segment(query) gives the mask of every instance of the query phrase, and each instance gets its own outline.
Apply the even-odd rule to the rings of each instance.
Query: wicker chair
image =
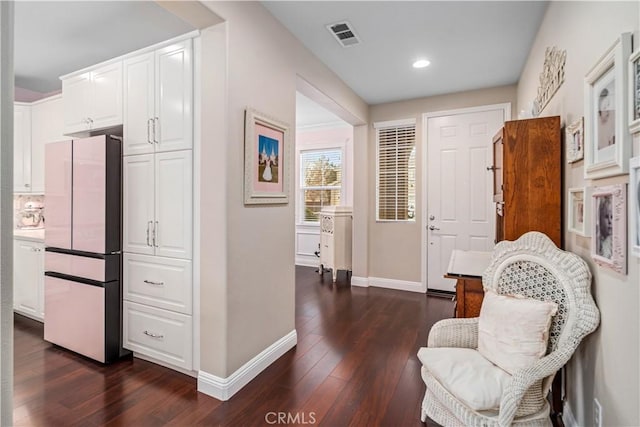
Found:
[[[483,275],[483,286],[499,294],[518,295],[547,301],[552,300],[558,304],[558,310],[551,323],[547,353],[533,365],[513,373],[501,395],[499,409],[492,411],[474,411],[448,391],[430,372],[427,365],[420,370],[427,389],[422,404],[421,418],[423,422],[428,417],[440,424],[447,426],[550,426],[550,409],[546,397],[550,389],[554,374],[569,360],[583,338],[596,329],[599,323],[599,312],[590,294],[591,274],[585,261],[575,254],[559,250],[545,234],[530,231],[516,241],[504,241],[495,246],[490,265]],[[427,347],[459,347],[476,349],[478,345],[478,318],[444,319],[436,323],[429,334]]]

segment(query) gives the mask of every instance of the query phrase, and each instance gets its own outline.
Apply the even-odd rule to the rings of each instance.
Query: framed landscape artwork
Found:
[[[626,222],[627,213],[626,204],[626,184],[621,184],[593,188],[592,197],[592,210],[593,214],[591,254],[595,262],[603,267],[611,269],[621,274],[626,274],[626,239],[627,235]]]
[[[570,188],[568,192],[568,227],[569,231],[588,238],[591,234],[591,203],[590,205],[592,187],[582,187],[580,188]]]
[[[626,89],[628,69],[627,63],[631,50],[631,33],[623,33],[585,77],[585,115],[584,119],[585,165],[585,179],[595,179],[625,174],[628,172],[628,162],[631,152],[631,139],[628,126],[626,126],[628,103],[628,93]]]
[[[579,120],[566,127],[565,136],[567,151],[566,155],[568,163],[572,163],[583,159],[584,155],[584,120],[581,116]]]
[[[245,171],[244,204],[288,204],[289,190],[289,178],[291,166],[290,158],[291,150],[289,139],[289,127],[284,123],[269,117],[252,109],[247,109],[245,113]]]

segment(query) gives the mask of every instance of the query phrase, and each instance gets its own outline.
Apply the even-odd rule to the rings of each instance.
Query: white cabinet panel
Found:
[[[31,184],[32,192],[37,193],[44,193],[44,144],[53,142],[69,139],[63,135],[63,112],[62,97],[59,95],[33,103],[31,109],[32,120],[31,157]]]
[[[92,130],[97,130],[116,126],[122,124],[122,61],[118,61],[62,80],[62,86],[64,110],[64,130],[65,134],[85,133]]]
[[[124,299],[186,314],[192,314],[192,261],[125,253],[123,259]]]
[[[125,83],[124,92],[124,109],[125,113],[124,126],[124,155],[130,155],[191,149],[193,145],[193,73],[192,42],[191,39],[145,54],[126,60],[124,64]]]
[[[154,218],[154,155],[141,155],[124,157],[123,172],[124,183],[123,188],[123,225],[124,234],[123,251],[153,255],[154,251],[152,239],[152,230]]]
[[[31,192],[31,108],[29,105],[15,104],[14,107],[14,192]]]
[[[131,302],[125,300],[123,304],[123,346],[130,350],[144,354],[185,369],[190,370],[192,366],[192,317]]]
[[[154,92],[155,88],[154,81],[154,53],[149,53],[124,61],[124,140],[123,155],[154,153],[153,131],[154,127]]]
[[[13,274],[14,284],[14,310],[35,319],[42,321],[44,316],[44,305],[43,301],[44,285],[44,244],[36,242],[14,239],[14,270]]]
[[[191,150],[156,154],[155,161],[156,190],[155,205],[155,226],[154,233],[156,249],[156,255],[179,258],[190,259],[192,254],[192,167]]]
[[[156,51],[156,115],[157,119],[156,128],[156,140],[158,144],[156,151],[167,151],[188,149],[192,147],[192,111],[193,73],[191,39],[175,44]]]

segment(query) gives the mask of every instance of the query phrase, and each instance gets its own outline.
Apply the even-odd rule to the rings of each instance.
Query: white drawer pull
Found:
[[[160,339],[164,338],[164,335],[159,334],[155,334],[150,332],[146,330],[143,333],[148,336],[152,338],[155,338]]]
[[[145,281],[143,282],[151,285],[160,286],[164,286],[164,282],[156,282],[147,280],[143,280]]]

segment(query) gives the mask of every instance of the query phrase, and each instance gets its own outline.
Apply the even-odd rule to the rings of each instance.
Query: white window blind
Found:
[[[415,152],[415,124],[402,124],[394,126],[377,128],[377,221],[415,221],[415,183],[416,179]]]
[[[303,211],[301,217],[305,222],[318,222],[321,209],[325,206],[339,205],[341,200],[342,184],[342,149],[326,149],[324,150],[316,150],[302,151],[300,154],[300,177],[301,181],[300,186],[302,206]]]

